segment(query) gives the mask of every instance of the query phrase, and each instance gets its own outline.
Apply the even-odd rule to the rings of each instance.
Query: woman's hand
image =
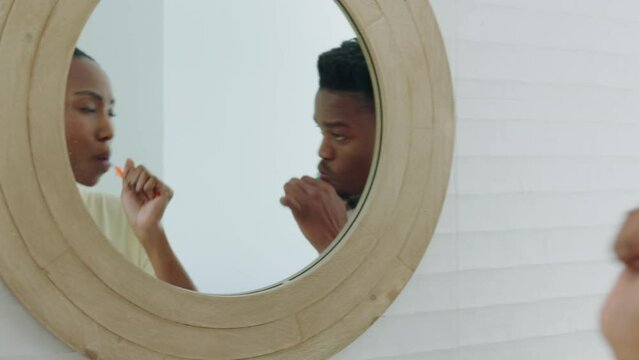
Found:
[[[122,203],[128,220],[136,236],[140,241],[153,267],[157,278],[176,286],[195,291],[195,286],[173,251],[161,223],[165,210],[173,195],[173,191],[145,168],[141,166],[136,166],[132,160],[127,159],[123,173]]]
[[[139,240],[141,241],[143,246],[147,247],[150,240],[159,233],[163,231],[161,221],[167,206],[173,195],[173,191],[155,176],[148,171],[145,167],[140,165],[136,166],[131,159],[127,159],[124,170],[121,198],[126,215],[130,224]]]

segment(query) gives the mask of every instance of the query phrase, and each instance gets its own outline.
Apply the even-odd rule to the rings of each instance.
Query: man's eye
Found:
[[[337,134],[332,134],[333,138],[337,141],[341,141],[345,140],[345,136]]]
[[[84,108],[80,108],[80,111],[84,113],[95,113],[97,110],[94,108],[82,107]]]
[[[108,116],[112,118],[115,118],[117,116],[113,111],[109,111]]]

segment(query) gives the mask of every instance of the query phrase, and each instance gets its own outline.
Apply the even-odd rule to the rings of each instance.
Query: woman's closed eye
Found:
[[[79,110],[84,113],[96,113],[97,111],[97,109],[93,107],[80,107]]]
[[[82,107],[78,108],[79,111],[86,114],[94,114],[98,112],[98,109],[94,107]],[[113,110],[109,110],[107,114],[110,118],[113,118],[117,116]]]

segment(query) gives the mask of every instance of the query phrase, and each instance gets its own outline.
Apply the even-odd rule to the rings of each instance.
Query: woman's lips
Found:
[[[111,166],[110,159],[110,154],[108,153],[104,153],[106,154],[101,154],[94,157],[94,159],[98,164],[103,172],[107,172]]]

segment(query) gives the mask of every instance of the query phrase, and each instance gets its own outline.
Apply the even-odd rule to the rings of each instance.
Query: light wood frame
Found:
[[[377,165],[366,188],[370,190],[359,214],[340,242],[312,268],[291,280],[265,291],[233,296],[216,296],[187,292],[154,279],[133,267],[107,243],[88,215],[77,192],[66,153],[63,122],[65,85],[71,54],[77,38],[98,0],[0,0],[0,187],[0,275],[9,288],[42,324],[73,348],[94,359],[326,359],[353,341],[383,313],[410,278],[430,241],[444,200],[451,166],[454,135],[454,106],[450,73],[443,42],[428,0],[337,0],[360,36],[375,77],[377,112],[379,116]]]

